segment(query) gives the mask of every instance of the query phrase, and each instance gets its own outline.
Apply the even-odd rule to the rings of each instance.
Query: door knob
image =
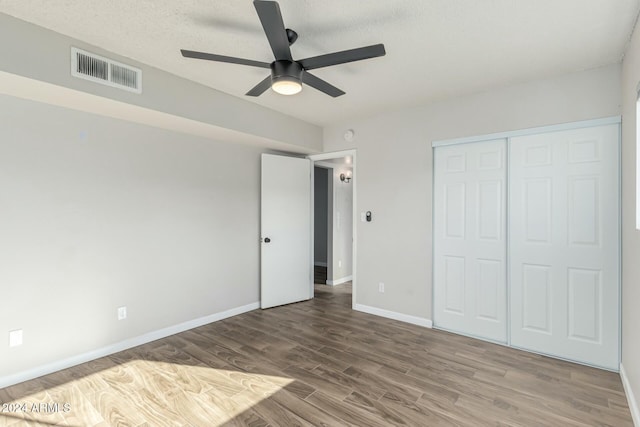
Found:
[[[266,237],[264,240],[265,243],[269,243],[271,240],[270,238]]]

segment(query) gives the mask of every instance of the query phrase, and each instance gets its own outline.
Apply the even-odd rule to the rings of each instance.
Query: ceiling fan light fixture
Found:
[[[280,76],[273,79],[271,87],[276,93],[283,95],[294,95],[302,91],[302,85],[301,81],[293,77],[287,76]]]
[[[272,74],[266,77],[245,94],[247,96],[258,97],[270,87],[278,94],[287,95],[294,95],[302,91],[302,83],[335,98],[345,94],[345,92],[308,72],[311,70],[383,56],[386,52],[383,44],[379,44],[320,55],[299,60],[294,60],[290,48],[299,36],[294,30],[285,28],[278,2],[271,0],[254,0],[253,3],[274,56],[275,60],[271,63],[241,58],[181,49],[183,57],[244,65],[261,68],[270,68]]]
[[[284,60],[276,61],[271,64],[271,87],[276,93],[284,95],[294,95],[298,93],[302,90],[302,76],[303,70],[301,66],[296,62]]]

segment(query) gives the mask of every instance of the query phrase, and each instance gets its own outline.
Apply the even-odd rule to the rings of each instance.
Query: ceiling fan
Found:
[[[298,34],[293,30],[285,28],[278,3],[274,1],[254,0],[254,5],[276,60],[270,63],[188,50],[181,50],[183,57],[238,64],[270,69],[272,73],[245,94],[249,96],[258,97],[270,87],[277,93],[285,95],[291,95],[299,93],[302,89],[302,83],[310,86],[333,97],[342,96],[345,92],[310,73],[309,70],[372,58],[386,55],[384,44],[379,44],[322,55],[294,61],[289,47],[298,39]]]

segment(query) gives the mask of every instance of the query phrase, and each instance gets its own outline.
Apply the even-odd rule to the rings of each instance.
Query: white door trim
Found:
[[[348,149],[350,150],[345,150],[315,154],[309,155],[306,157],[314,162],[318,161],[335,159],[344,157],[349,156],[354,156],[353,160],[355,165],[355,161],[356,149]]]
[[[489,140],[510,138],[522,136],[582,128],[593,127],[611,124],[619,124],[623,121],[621,116],[613,116],[611,117],[551,125],[497,133],[449,139],[433,141],[431,145],[434,147],[486,141]]]

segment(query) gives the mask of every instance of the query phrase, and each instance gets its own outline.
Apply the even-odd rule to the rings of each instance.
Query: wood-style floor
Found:
[[[318,284],[314,300],[263,311],[258,310],[221,321],[12,387],[0,390],[0,402],[26,404],[29,411],[34,404],[48,403],[53,413],[0,413],[0,426],[216,426],[220,425],[273,426],[328,425],[387,426],[392,425],[423,426],[453,425],[462,426],[633,426],[618,374],[560,361],[440,331],[428,329],[352,311],[350,284],[333,287]]]

